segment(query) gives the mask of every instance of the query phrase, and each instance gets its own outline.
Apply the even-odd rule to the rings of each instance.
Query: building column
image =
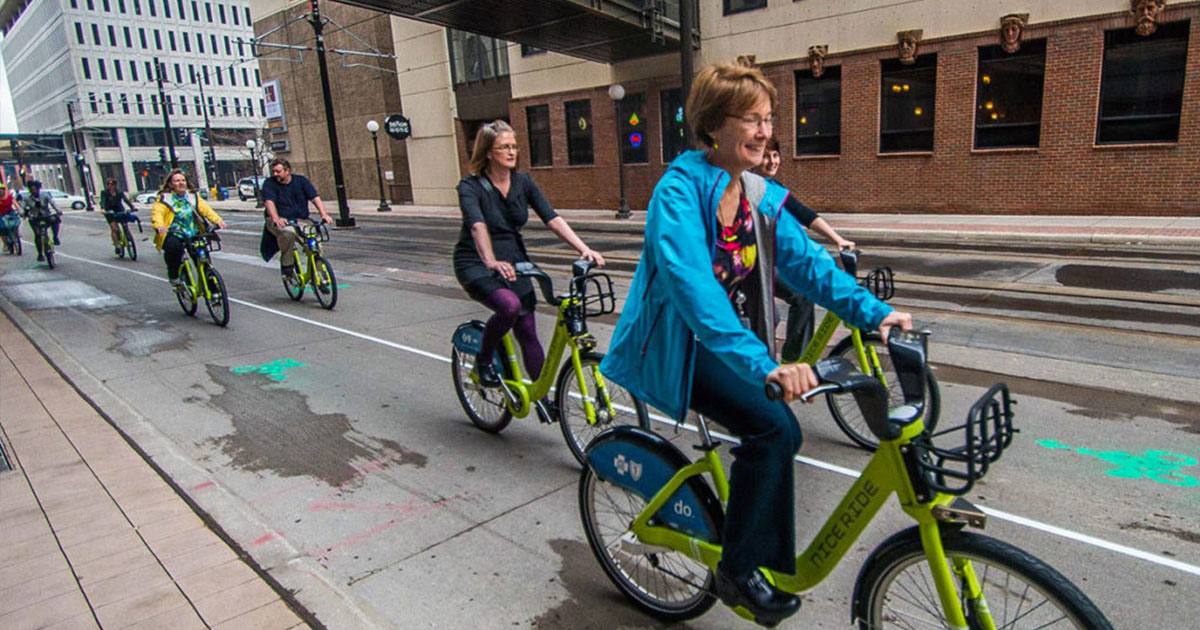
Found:
[[[193,154],[193,160],[196,176],[197,187],[202,190],[208,191],[212,188],[208,181],[207,173],[204,167],[203,152],[199,134],[195,133],[189,133],[190,143]]]
[[[131,151],[129,146],[127,132],[125,128],[117,128],[117,134],[118,144],[120,151],[123,171],[127,190],[127,192],[133,193],[140,192],[138,189],[138,183],[132,163]]]

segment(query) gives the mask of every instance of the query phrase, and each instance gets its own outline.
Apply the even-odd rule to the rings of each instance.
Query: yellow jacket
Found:
[[[155,230],[154,242],[157,249],[161,250],[166,235],[157,231],[160,227],[169,227],[174,221],[174,210],[160,199],[164,193],[160,193],[155,199],[151,214],[152,225]],[[219,223],[224,220],[202,199],[194,192],[189,193],[195,195],[196,212],[210,223]],[[204,221],[198,222],[199,232],[206,232]]]

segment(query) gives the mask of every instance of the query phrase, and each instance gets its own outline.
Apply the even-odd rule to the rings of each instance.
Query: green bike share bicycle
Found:
[[[227,326],[230,316],[230,307],[225,284],[220,274],[213,266],[210,253],[221,250],[221,241],[216,233],[219,228],[214,225],[209,227],[207,232],[202,232],[184,240],[185,252],[179,272],[180,284],[175,286],[176,297],[184,313],[189,316],[195,316],[199,301],[203,300],[213,322],[222,327]]]
[[[595,351],[597,340],[588,332],[587,319],[614,312],[615,304],[611,278],[605,273],[592,273],[595,263],[583,259],[573,262],[569,293],[555,297],[551,278],[532,262],[519,262],[514,265],[517,277],[529,277],[537,281],[545,301],[558,309],[554,329],[542,369],[532,382],[527,382],[521,373],[511,332],[503,336],[502,349],[495,354],[495,368],[502,381],[500,387],[486,387],[480,384],[473,363],[482,343],[484,321],[473,320],[460,325],[453,334],[451,358],[454,387],[464,410],[475,425],[484,431],[498,433],[507,427],[513,417],[527,417],[533,409],[544,424],[557,422],[574,457],[583,464],[585,448],[591,439],[607,428],[618,425],[634,424],[648,431],[649,417],[645,405],[626,390],[605,380],[598,369],[604,354]],[[554,385],[556,413],[541,402]],[[564,349],[569,358],[563,363]]]
[[[330,240],[329,231],[325,220],[311,220],[309,225],[302,226],[294,219],[288,219],[288,226],[296,232],[297,236],[295,256],[295,275],[283,277],[284,289],[293,301],[299,301],[303,297],[306,286],[311,285],[313,293],[322,307],[329,311],[337,304],[338,294],[337,282],[332,266],[322,255],[321,244]],[[304,264],[299,264],[302,259]]]
[[[128,226],[130,222],[136,222],[139,233],[143,231],[142,224],[138,215],[133,212],[119,212],[113,213],[105,212],[106,219],[117,223],[117,241],[114,245],[116,255],[122,259],[127,258],[132,261],[136,261],[138,256],[136,243]]]
[[[987,516],[962,498],[1010,445],[1013,435],[1013,401],[1005,384],[995,384],[971,408],[964,424],[930,433],[923,423],[927,341],[923,334],[895,330],[887,344],[906,402],[889,412],[887,388],[840,357],[827,358],[815,364],[820,385],[803,396],[806,400],[825,392],[847,393],[858,403],[880,446],[861,474],[807,548],[796,557],[794,574],[763,570],[778,589],[794,593],[811,590],[828,576],[894,492],[902,509],[918,523],[889,537],[869,555],[858,574],[851,602],[852,621],[862,630],[931,628],[983,630],[1056,629],[1112,630],[1105,616],[1074,584],[1048,565],[1015,546],[965,529],[984,526]],[[589,546],[612,582],[641,609],[663,620],[684,620],[704,614],[715,602],[715,571],[722,554],[723,507],[729,499],[729,482],[703,417],[698,425],[702,457],[694,463],[664,438],[636,427],[617,427],[599,436],[586,450],[587,462],[579,483],[580,512]],[[783,396],[778,384],[768,384],[768,398]],[[749,610],[734,608],[741,617],[753,618]]]
[[[827,311],[801,356],[797,361],[815,365],[828,345],[839,325],[844,324],[850,334],[837,343],[826,357],[843,357],[862,372],[873,376],[883,383],[889,393],[889,408],[903,404],[904,395],[899,386],[899,379],[888,352],[888,347],[875,331],[864,332],[843,321],[831,311]],[[878,448],[878,439],[871,431],[862,412],[851,394],[829,392],[826,396],[827,405],[838,427],[857,445],[868,450]],[[878,267],[858,281],[882,301],[888,301],[894,294],[894,278],[890,267]],[[925,383],[925,427],[931,431],[935,429],[940,415],[940,388],[932,371],[926,370]],[[839,250],[839,261],[844,271],[857,279],[859,250]]]

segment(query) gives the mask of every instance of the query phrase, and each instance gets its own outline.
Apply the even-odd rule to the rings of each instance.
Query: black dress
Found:
[[[471,175],[464,178],[457,186],[460,208],[463,215],[463,222],[453,258],[456,279],[472,299],[482,302],[496,289],[510,288],[521,298],[523,314],[531,312],[537,302],[533,285],[529,278],[519,278],[510,284],[487,269],[477,251],[471,228],[476,223],[483,222],[487,227],[495,260],[513,263],[529,260],[520,231],[529,219],[529,206],[533,208],[543,223],[548,223],[558,216],[529,175],[513,172],[508,195],[504,198],[485,175]]]

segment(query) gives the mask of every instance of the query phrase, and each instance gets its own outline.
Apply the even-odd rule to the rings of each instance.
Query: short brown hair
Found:
[[[274,158],[269,165],[272,170],[276,164],[282,166],[289,171],[293,170],[292,169],[288,160],[281,158]]]
[[[770,151],[781,152],[780,146],[778,140],[773,136],[767,140],[765,150]]]
[[[499,119],[483,125],[478,130],[475,137],[469,167],[470,172],[476,175],[482,174],[488,164],[488,153],[493,147],[498,136],[502,133],[515,133],[513,129],[507,122]]]
[[[704,67],[693,81],[686,105],[685,116],[695,136],[705,145],[711,147],[714,141],[709,132],[719,129],[727,115],[739,115],[752,107],[764,92],[768,97],[773,111],[776,105],[777,93],[775,88],[758,69],[726,62],[717,62]]]

